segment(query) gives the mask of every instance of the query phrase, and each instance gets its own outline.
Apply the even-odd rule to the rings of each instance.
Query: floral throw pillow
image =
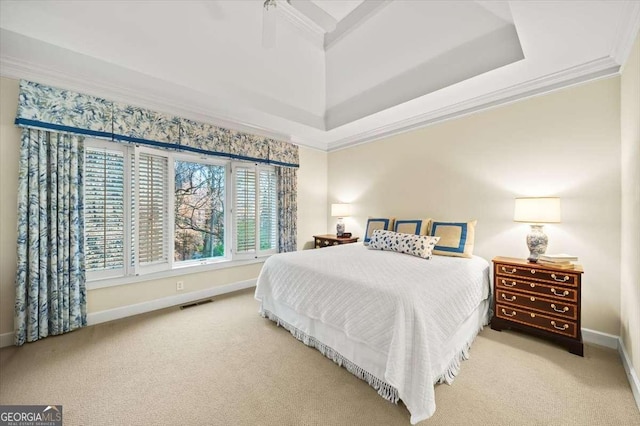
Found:
[[[431,258],[433,249],[439,240],[439,237],[398,233],[392,231],[382,230],[375,230],[372,235],[369,244],[369,249],[393,251],[407,254],[427,259]]]

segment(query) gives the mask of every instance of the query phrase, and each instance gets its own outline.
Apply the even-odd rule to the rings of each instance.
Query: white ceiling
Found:
[[[25,78],[241,130],[287,139],[297,144],[330,150],[364,142],[474,111],[573,84],[618,73],[627,56],[640,25],[640,1],[536,1],[294,0],[276,0],[276,7],[263,8],[264,0],[154,1],[135,2],[91,1],[1,1],[0,6],[0,75]]]

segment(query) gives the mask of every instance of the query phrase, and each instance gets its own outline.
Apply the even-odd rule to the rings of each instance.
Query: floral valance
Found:
[[[298,147],[287,142],[228,129],[165,114],[92,96],[22,80],[20,86],[18,113],[15,123],[19,126],[79,134],[116,141],[135,143],[214,155],[291,167],[299,167]]]

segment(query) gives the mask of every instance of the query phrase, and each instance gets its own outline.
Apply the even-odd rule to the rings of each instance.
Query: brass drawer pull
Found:
[[[555,321],[551,321],[551,325],[555,328],[559,330],[565,330],[570,327],[569,326],[568,324],[565,324],[561,327],[556,326],[556,325]]]
[[[531,274],[535,274],[536,272],[536,270],[535,269],[531,269],[530,273],[531,271]]]
[[[507,298],[505,294],[501,294],[503,299],[507,300],[508,301],[514,301],[516,300],[516,296],[512,296],[511,298]]]
[[[503,266],[501,267],[502,271],[507,273],[512,274],[516,272],[517,270],[518,269],[514,268],[510,271],[509,271]]]
[[[514,311],[513,310],[511,314],[509,314],[504,310],[506,309],[502,309],[502,313],[507,316],[510,317],[512,317],[516,315],[516,312]]]
[[[551,289],[550,291],[555,295],[561,297],[568,296],[569,294],[569,292],[565,290],[561,294],[556,292],[556,289],[552,288]]]
[[[530,283],[530,287],[533,288],[535,288],[535,284],[534,283]]]
[[[530,297],[530,301],[535,302],[536,298],[535,300],[535,297]]]
[[[509,284],[504,280],[502,280],[502,284],[505,286],[509,287],[513,287],[516,286],[516,282],[514,281],[510,284]]]
[[[564,276],[564,278],[562,279],[558,279],[555,274],[551,274],[551,277],[556,281],[561,282],[565,282],[569,280],[571,278],[568,276]]]
[[[555,304],[552,304],[550,305],[553,310],[560,313],[564,313],[568,311],[569,309],[570,308],[566,306],[562,309],[557,309]]]

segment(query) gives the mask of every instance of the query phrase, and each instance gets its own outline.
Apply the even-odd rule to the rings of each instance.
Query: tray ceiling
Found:
[[[452,2],[443,1],[363,0],[278,0],[265,10],[263,0],[237,1],[147,1],[143,2],[11,1],[0,1],[0,74],[11,77],[26,78],[155,109],[242,130],[288,139],[295,143],[330,150],[370,140],[583,81],[616,74],[627,55],[640,24],[640,3],[631,1],[538,1],[516,2],[482,1]]]

